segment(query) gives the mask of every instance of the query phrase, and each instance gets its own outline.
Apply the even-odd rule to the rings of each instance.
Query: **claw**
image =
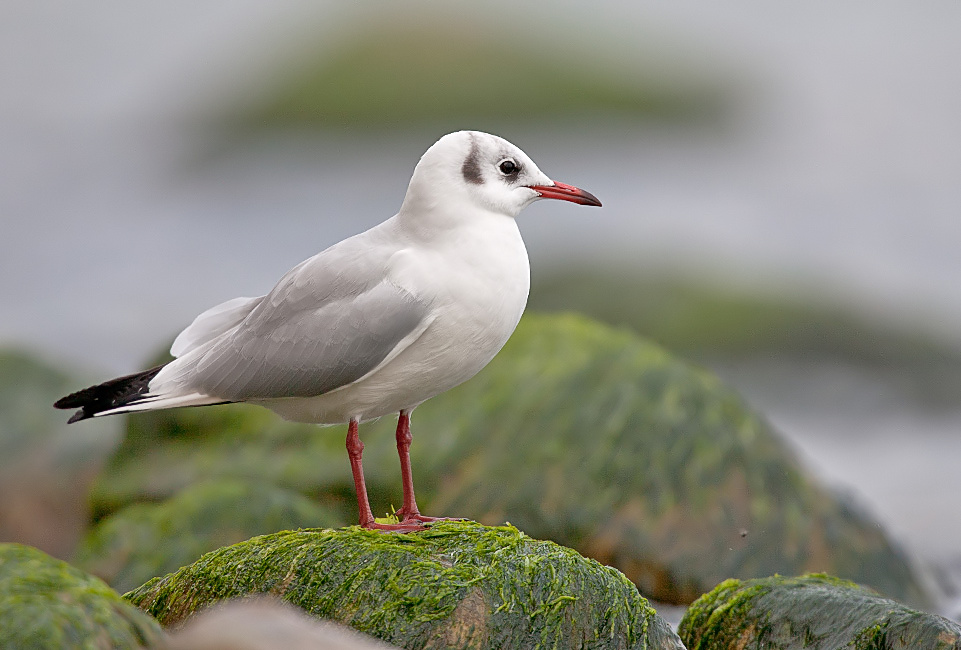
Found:
[[[407,513],[400,509],[395,514],[400,520],[402,524],[406,524],[414,522],[426,523],[427,524],[443,521],[464,521],[464,518],[444,517],[434,517],[422,515],[419,512]]]
[[[372,522],[361,524],[361,527],[368,530],[374,530],[380,532],[385,532],[407,533],[427,530],[427,526],[420,523],[405,521],[397,524],[384,524],[376,522]]]

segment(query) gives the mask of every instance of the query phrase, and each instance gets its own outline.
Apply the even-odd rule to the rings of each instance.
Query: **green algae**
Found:
[[[823,574],[811,574],[806,576],[789,578],[777,576],[749,581],[727,580],[691,605],[680,624],[678,632],[689,650],[718,650],[730,648],[764,648],[773,650],[849,648],[853,650],[917,649],[922,650],[961,650],[961,626],[942,617],[914,610],[854,583]]]
[[[163,575],[192,562],[205,553],[259,535],[282,530],[343,524],[342,515],[312,502],[299,494],[263,483],[231,480],[192,485],[166,502],[134,504],[101,521],[82,541],[75,557],[75,565],[101,578],[117,591],[128,591],[153,577]]]
[[[96,650],[151,647],[163,636],[156,622],[128,603],[101,581],[34,548],[17,544],[0,544],[0,648],[54,650],[58,648]]]
[[[357,527],[339,530],[307,530],[263,536],[207,554],[197,562],[170,575],[150,581],[123,597],[157,618],[165,626],[176,625],[191,614],[218,600],[255,594],[276,595],[316,616],[335,620],[389,642],[411,648],[682,648],[677,638],[624,575],[556,544],[534,540],[510,526],[492,528],[469,522],[439,523],[426,531],[402,535],[371,532]]]

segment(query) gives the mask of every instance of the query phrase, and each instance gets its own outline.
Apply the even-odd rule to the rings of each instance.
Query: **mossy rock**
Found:
[[[72,428],[68,434],[65,415],[52,407],[53,401],[75,388],[84,381],[47,363],[40,357],[27,351],[10,348],[0,348],[0,473],[11,471],[39,452],[48,451],[54,457],[51,461],[62,465],[100,461],[111,453],[119,441],[118,424],[109,421],[91,422],[88,426]]]
[[[852,364],[884,379],[886,383],[898,388],[903,395],[928,407],[955,408],[961,389],[961,351],[926,332],[866,317],[846,307],[815,299],[803,300],[774,296],[714,283],[652,273],[644,274],[630,268],[608,269],[577,267],[540,275],[532,286],[529,307],[545,311],[577,311],[614,326],[627,326],[684,357],[712,365],[777,360],[786,365],[798,361]]]
[[[0,544],[0,648],[51,650],[149,648],[164,635],[155,621],[128,603],[101,581],[34,548],[18,544]]]
[[[86,496],[94,478],[120,442],[121,422],[100,419],[68,428],[65,414],[51,407],[55,400],[82,385],[86,381],[52,366],[33,353],[10,348],[0,348],[0,495],[0,540],[30,544],[59,557],[69,557],[87,524],[90,514]]]
[[[25,449],[37,445],[37,439],[44,439],[50,435],[52,426],[62,422],[64,418],[57,418],[51,411],[51,395],[56,399],[70,389],[75,379],[41,361],[27,352],[10,348],[0,348],[0,468],[9,463],[15,462]]]
[[[677,637],[622,574],[554,543],[533,540],[512,527],[487,528],[472,522],[440,523],[427,531],[408,534],[385,534],[356,528],[275,533],[215,551],[175,573],[151,581],[123,596],[167,626],[175,625],[194,612],[223,599],[258,594],[274,594],[316,616],[341,622],[375,637],[408,648],[683,648]]]
[[[918,611],[882,597],[858,585],[821,574],[795,578],[773,577],[747,581],[727,580],[690,606],[679,627],[679,633],[690,650],[725,650],[729,648],[743,648],[831,650],[842,648],[857,650],[961,650],[961,625],[939,616]]]
[[[40,356],[25,350],[0,347],[0,472],[15,468],[40,449],[51,451],[58,463],[89,463],[103,460],[111,453],[119,441],[118,423],[101,420],[88,422],[85,426],[68,428],[64,412],[55,410],[52,406],[54,401],[87,380],[49,364]]]
[[[531,46],[529,30],[507,33],[504,22],[489,23],[456,11],[431,6],[428,14],[406,6],[397,13],[388,11],[358,31],[344,33],[333,48],[328,40],[319,52],[301,52],[297,58],[283,62],[282,73],[273,73],[261,104],[245,111],[239,122],[251,129],[267,126],[302,126],[364,130],[429,125],[433,132],[463,128],[463,124],[516,127],[517,120],[567,119],[600,113],[631,118],[714,121],[725,113],[735,84],[668,55],[659,58],[605,59],[566,42],[562,48],[548,43]]]
[[[194,561],[207,552],[263,534],[292,529],[342,525],[346,522],[342,514],[319,505],[294,492],[263,483],[226,480],[188,487],[171,499],[159,504],[133,504],[100,522],[83,540],[75,558],[76,565],[106,581],[114,589],[124,592],[142,584],[150,578],[166,574]]]
[[[554,540],[621,570],[648,596],[671,603],[689,603],[724,579],[825,571],[865,583],[890,596],[922,604],[926,598],[901,551],[892,545],[875,521],[811,479],[781,438],[714,375],[686,364],[634,334],[572,315],[550,316],[528,314],[502,352],[476,378],[418,407],[414,414],[412,455],[415,481],[423,512],[467,517],[493,525],[509,521],[535,537]],[[344,447],[345,426],[334,431],[287,423],[256,407],[224,406],[131,416],[128,438],[95,491],[104,512],[123,502],[160,498],[206,476],[254,476],[348,507],[353,501],[353,486]],[[361,426],[367,482],[376,513],[401,503],[392,418]]]

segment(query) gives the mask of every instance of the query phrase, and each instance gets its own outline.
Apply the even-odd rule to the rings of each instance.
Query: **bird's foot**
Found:
[[[374,530],[380,532],[386,532],[407,533],[427,530],[427,526],[415,520],[410,521],[404,520],[399,523],[380,523],[376,521],[372,521],[365,523],[361,523],[360,526],[368,530]]]
[[[403,508],[394,513],[396,517],[400,520],[402,524],[410,524],[415,522],[419,522],[423,524],[428,524],[443,521],[465,521],[461,518],[443,517],[434,517],[422,515],[418,511],[406,512]]]

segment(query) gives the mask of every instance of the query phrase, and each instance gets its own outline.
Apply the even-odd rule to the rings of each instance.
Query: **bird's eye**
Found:
[[[518,165],[512,160],[508,159],[503,161],[499,164],[499,168],[501,172],[505,175],[515,174],[519,169]]]

